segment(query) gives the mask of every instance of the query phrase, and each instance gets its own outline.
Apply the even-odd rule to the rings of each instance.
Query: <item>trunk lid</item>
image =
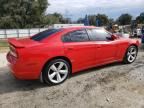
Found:
[[[34,41],[29,38],[22,39],[10,38],[9,40],[8,38],[8,43],[16,48],[23,48],[34,45],[38,44],[38,42]]]
[[[9,60],[11,64],[12,63],[14,62],[14,64],[19,57],[20,53],[23,49],[31,46],[34,46],[41,43],[34,41],[29,38],[22,39],[10,38],[9,40],[8,38],[9,48],[10,50],[8,54],[7,53],[8,62]]]

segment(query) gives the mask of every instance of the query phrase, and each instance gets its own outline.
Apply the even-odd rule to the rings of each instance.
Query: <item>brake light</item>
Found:
[[[18,58],[18,54],[16,50],[13,46],[10,45],[10,54],[15,57]]]

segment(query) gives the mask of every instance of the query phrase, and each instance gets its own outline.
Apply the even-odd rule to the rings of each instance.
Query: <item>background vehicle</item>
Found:
[[[144,35],[142,35],[141,40],[142,43],[144,43]]]
[[[127,38],[130,38],[130,33],[128,31],[120,30],[119,31],[119,32],[113,34],[120,36],[121,37]]]
[[[143,26],[141,31],[142,33],[141,40],[142,38],[142,43],[144,43],[144,26]]]
[[[51,84],[59,84],[65,81],[70,74],[86,69],[93,67],[102,65],[114,62],[119,62],[130,63],[134,62],[137,56],[139,41],[135,40],[124,38],[114,35],[113,35],[105,30],[106,29],[87,26],[81,27],[73,27],[58,29],[53,29],[47,30],[36,35],[30,38],[22,39],[18,40],[14,39],[9,39],[10,51],[7,55],[7,59],[10,63],[9,65],[15,77],[19,79],[40,79],[45,82]]]

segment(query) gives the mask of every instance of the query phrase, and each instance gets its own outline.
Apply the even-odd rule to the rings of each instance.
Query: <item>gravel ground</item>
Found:
[[[7,65],[6,67],[5,53],[0,53],[0,108],[144,108],[144,51],[140,51],[137,60],[132,64],[128,65],[124,65],[120,63],[116,63],[96,68],[81,72],[70,77],[67,81],[60,85],[54,86],[49,86],[42,84],[38,81],[21,81],[17,80],[13,77],[9,71]]]
[[[6,54],[7,53],[0,53],[0,68],[1,68],[7,65]]]

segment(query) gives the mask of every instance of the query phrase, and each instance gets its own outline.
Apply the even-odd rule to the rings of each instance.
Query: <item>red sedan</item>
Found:
[[[50,84],[59,84],[65,81],[70,74],[86,69],[114,62],[119,62],[130,63],[134,62],[137,56],[138,51],[139,41],[131,39],[119,37],[108,32],[102,28],[83,26],[85,27],[73,27],[57,29],[50,29],[37,34],[29,38],[23,39],[9,39],[8,41],[10,45],[10,51],[7,55],[7,59],[9,63],[9,66],[13,74],[16,78],[25,80],[40,79],[44,82]]]

